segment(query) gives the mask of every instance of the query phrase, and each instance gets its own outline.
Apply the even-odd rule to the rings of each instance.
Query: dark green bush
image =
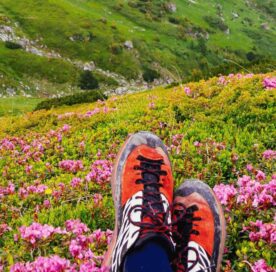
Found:
[[[180,25],[180,20],[178,18],[170,16],[168,19],[170,23],[178,25],[179,23]]]
[[[71,105],[83,103],[89,103],[97,101],[99,99],[105,99],[107,98],[101,91],[97,90],[98,91],[94,90],[92,91],[84,92],[66,96],[64,97],[48,99],[43,101],[38,104],[34,110],[35,111],[44,109],[48,110],[52,108],[58,107],[64,105]]]
[[[122,53],[123,49],[122,45],[117,43],[114,43],[110,45],[110,49],[113,55],[114,54],[116,55]]]
[[[11,49],[20,49],[23,47],[19,44],[11,41],[6,41],[5,43],[5,47]]]
[[[82,72],[80,76],[79,83],[79,87],[84,90],[88,90],[97,89],[99,86],[98,81],[92,73],[91,71],[85,70],[87,71]]]
[[[143,77],[143,79],[147,82],[153,82],[155,78],[156,79],[160,77],[160,75],[157,71],[150,68],[144,68]]]
[[[218,29],[222,31],[226,31],[228,28],[228,27],[220,18],[211,16],[204,16],[204,20],[212,27],[216,29]]]

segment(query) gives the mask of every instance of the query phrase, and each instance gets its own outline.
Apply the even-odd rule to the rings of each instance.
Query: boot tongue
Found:
[[[159,202],[161,202],[161,198],[160,193],[159,186],[157,185],[159,181],[159,177],[157,175],[150,173],[146,172],[142,174],[144,180],[145,180],[150,183],[154,183],[152,184],[145,184],[144,187],[145,195],[144,202],[143,204],[149,208],[147,209],[152,209],[156,211],[157,212],[162,212],[164,211],[162,203]],[[148,217],[147,216],[145,213],[144,219]],[[158,202],[160,203],[155,203]]]

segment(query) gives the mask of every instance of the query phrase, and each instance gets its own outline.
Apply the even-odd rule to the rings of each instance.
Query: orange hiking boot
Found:
[[[138,132],[130,137],[125,143],[117,156],[113,170],[111,184],[116,213],[115,230],[107,252],[104,258],[103,266],[109,266],[112,272],[122,271],[125,256],[129,251],[141,246],[145,241],[154,240],[160,242],[167,251],[168,255],[172,255],[174,248],[171,231],[171,214],[170,209],[173,197],[173,182],[171,166],[165,146],[158,137],[148,132]]]
[[[185,181],[175,193],[174,198],[173,221],[173,238],[176,245],[176,251],[173,263],[174,270],[178,272],[197,272],[201,271],[208,272],[219,272],[223,253],[224,252],[225,236],[226,236],[224,215],[222,209],[213,192],[209,186],[202,182],[194,179]]]

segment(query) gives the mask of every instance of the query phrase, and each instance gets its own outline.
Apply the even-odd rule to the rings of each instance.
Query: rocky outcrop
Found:
[[[130,50],[134,48],[133,43],[134,42],[127,40],[129,41],[125,41],[124,46],[126,48]]]

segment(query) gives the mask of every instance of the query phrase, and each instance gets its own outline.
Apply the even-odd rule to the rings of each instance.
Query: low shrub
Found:
[[[99,85],[98,81],[92,73],[92,72],[87,70],[83,72],[82,72],[80,76],[79,83],[79,87],[84,90],[89,90],[96,89],[100,86]]]
[[[211,16],[204,16],[204,20],[213,28],[218,29],[222,31],[226,31],[228,28],[228,27],[220,18]]]
[[[11,41],[6,41],[5,43],[5,47],[9,49],[20,49],[23,47],[19,44]]]
[[[44,109],[48,110],[52,108],[58,107],[64,105],[71,105],[83,103],[89,103],[97,101],[99,99],[106,99],[107,97],[99,90],[92,90],[94,91],[83,92],[58,98],[54,98],[45,100],[39,103],[34,110],[35,111]]]
[[[147,82],[153,82],[155,78],[156,79],[160,77],[160,75],[157,71],[150,68],[144,68],[143,77],[143,79]]]

